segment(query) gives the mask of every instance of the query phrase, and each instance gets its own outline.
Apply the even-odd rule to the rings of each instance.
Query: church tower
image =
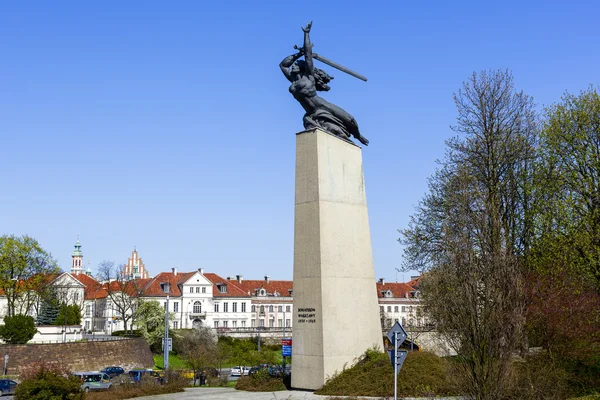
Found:
[[[71,274],[74,275],[78,275],[82,273],[83,271],[83,255],[81,249],[81,245],[78,239],[74,246],[74,250],[72,254],[72,265]]]
[[[134,246],[131,257],[129,257],[128,261],[123,270],[124,279],[130,279],[149,278],[149,275],[142,260],[139,256],[137,249]]]

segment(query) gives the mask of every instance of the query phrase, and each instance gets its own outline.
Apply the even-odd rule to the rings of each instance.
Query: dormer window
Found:
[[[265,296],[266,294],[266,293],[265,289],[260,289],[259,294],[261,296]]]
[[[384,295],[386,296],[384,297],[391,298],[392,296],[392,292],[389,290],[387,290]]]
[[[293,294],[293,289],[289,289],[288,292],[291,297]]]
[[[219,292],[222,293],[227,293],[227,285],[222,283],[217,285],[218,289]]]

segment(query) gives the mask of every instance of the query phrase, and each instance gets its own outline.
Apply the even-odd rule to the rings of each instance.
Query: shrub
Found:
[[[21,383],[17,386],[15,394],[15,400],[84,400],[84,394],[81,388],[81,382],[79,378],[71,375],[69,370],[59,363],[46,363],[42,362],[33,364],[21,370]]]
[[[123,330],[112,331],[112,336],[125,337],[141,337],[142,333],[138,330],[131,330],[127,331]]]
[[[4,325],[0,326],[0,336],[7,344],[25,344],[30,340],[31,340],[37,331],[33,317],[22,315],[16,315],[12,316],[4,316]]]
[[[314,393],[323,395],[354,396],[392,396],[394,391],[394,373],[388,355],[372,349],[365,352],[355,365],[336,374],[328,380],[323,387]],[[409,352],[402,368],[398,376],[398,394],[404,396],[454,395],[459,393],[448,379],[448,361],[428,352]]]
[[[189,379],[186,378],[174,372],[169,374],[169,383],[166,385],[161,385],[157,384],[152,381],[148,381],[141,384],[131,384],[127,383],[115,386],[109,391],[86,393],[85,400],[116,400],[129,399],[138,397],[172,393],[182,392],[185,387],[189,385]]]
[[[248,391],[263,392],[282,391],[287,389],[283,378],[276,378],[270,376],[267,370],[261,370],[252,375],[240,377],[236,384],[236,389]]]

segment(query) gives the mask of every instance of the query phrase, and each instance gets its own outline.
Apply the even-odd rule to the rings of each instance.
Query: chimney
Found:
[[[237,282],[241,284],[243,281],[243,276],[241,275],[236,275],[236,278]]]
[[[384,278],[380,278],[379,281],[379,282],[383,287],[385,284],[385,280]]]
[[[204,273],[204,268],[200,268],[198,269],[199,273],[203,275]]]
[[[269,275],[265,275],[264,278],[265,278],[265,282],[268,284],[270,282]]]
[[[177,269],[176,267],[172,267],[172,272],[174,276],[177,276]]]

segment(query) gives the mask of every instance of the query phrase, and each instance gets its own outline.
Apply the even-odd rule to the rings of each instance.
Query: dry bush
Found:
[[[182,392],[189,384],[189,379],[184,378],[180,375],[174,373],[169,375],[169,383],[165,385],[156,384],[152,381],[144,381],[140,384],[133,384],[127,383],[114,386],[109,391],[95,392],[86,393],[85,400],[118,400],[134,398],[138,397],[155,395]]]
[[[288,390],[284,381],[286,378],[271,377],[266,370],[262,370],[252,375],[240,377],[236,384],[236,389],[240,390],[258,392],[266,392],[281,391]]]

